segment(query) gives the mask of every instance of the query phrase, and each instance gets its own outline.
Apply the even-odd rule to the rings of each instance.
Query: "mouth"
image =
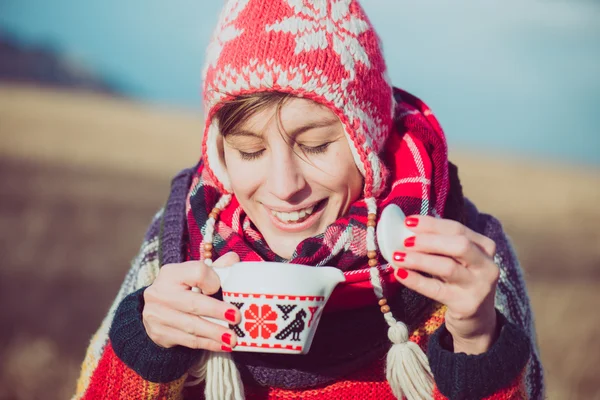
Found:
[[[327,199],[323,199],[315,204],[305,208],[287,212],[278,211],[265,207],[274,225],[280,229],[286,231],[292,231],[297,232],[309,228],[312,224],[316,222],[322,213],[327,203]]]

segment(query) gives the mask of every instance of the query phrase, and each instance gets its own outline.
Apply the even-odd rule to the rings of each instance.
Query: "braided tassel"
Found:
[[[213,352],[205,351],[203,356],[194,367],[187,372],[196,379],[187,383],[188,386],[195,385],[205,381],[205,391],[204,395],[207,400],[241,400],[245,399],[242,381],[238,370],[230,353]],[[203,262],[210,267],[213,263],[213,246],[215,225],[221,211],[231,202],[232,194],[225,194],[219,200],[215,206],[210,212],[204,228],[204,233],[201,251]],[[198,288],[192,288],[193,292],[199,292]]]
[[[371,197],[365,199],[368,210],[367,233],[367,253],[369,260],[371,282],[375,295],[379,300],[380,310],[389,326],[388,337],[393,344],[387,354],[386,371],[386,377],[395,396],[400,400],[404,396],[409,400],[432,399],[432,393],[434,385],[433,375],[426,356],[416,343],[409,341],[409,333],[406,324],[394,318],[383,292],[381,276],[378,266],[375,239],[375,232],[377,207],[375,199]]]

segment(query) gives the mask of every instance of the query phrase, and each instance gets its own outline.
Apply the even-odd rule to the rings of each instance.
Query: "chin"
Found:
[[[270,249],[277,254],[277,255],[286,259],[290,259],[294,253],[299,244],[306,239],[307,239],[320,233],[300,232],[291,234],[285,232],[271,231],[271,232],[269,241],[265,235],[265,239]]]

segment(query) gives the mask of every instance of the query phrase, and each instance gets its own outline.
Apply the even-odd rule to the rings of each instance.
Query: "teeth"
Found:
[[[314,205],[305,209],[298,211],[294,211],[290,213],[271,210],[272,214],[280,220],[284,222],[295,222],[306,217],[306,216],[311,215],[314,209]]]

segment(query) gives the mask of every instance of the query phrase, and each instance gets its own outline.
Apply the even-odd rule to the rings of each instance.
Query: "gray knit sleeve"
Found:
[[[128,366],[139,374],[143,379],[153,382],[168,382],[181,378],[196,361],[203,351],[177,346],[167,349],[156,345],[147,334],[143,324],[142,313],[144,306],[144,287],[129,295],[122,300],[116,311],[109,333],[109,337],[115,354]],[[184,235],[186,231],[186,216],[185,209],[187,192],[190,185],[193,169],[186,169],[181,172],[172,180],[171,191],[160,222],[158,235],[160,244],[157,250],[158,266],[185,261],[184,250]],[[152,283],[148,282],[146,286]]]
[[[470,216],[477,215],[476,219],[469,218],[470,225],[481,233],[495,241],[497,249],[495,260],[500,269],[500,277],[497,287],[495,300],[496,308],[511,322],[522,329],[529,337],[532,348],[531,355],[526,367],[525,376],[526,388],[530,399],[536,400],[544,398],[544,376],[538,347],[532,310],[524,279],[524,274],[510,239],[504,231],[500,222],[492,216],[487,214],[478,214],[473,204],[467,203],[467,207],[471,208]]]
[[[90,342],[83,362],[81,375],[78,380],[77,391],[71,400],[77,400],[83,396],[89,385],[91,377],[97,366],[106,345],[109,339],[109,330],[112,324],[116,310],[124,298],[138,290],[152,283],[158,274],[159,268],[158,252],[160,227],[163,215],[163,209],[161,209],[153,218],[151,223],[145,235],[144,240],[137,255],[133,260],[119,291],[102,323]]]

